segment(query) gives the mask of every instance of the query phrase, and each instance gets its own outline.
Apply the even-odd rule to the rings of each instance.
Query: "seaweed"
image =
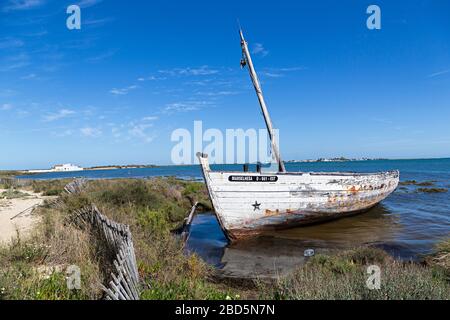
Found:
[[[429,193],[447,193],[448,191],[448,189],[442,188],[418,188],[417,190],[418,192]]]

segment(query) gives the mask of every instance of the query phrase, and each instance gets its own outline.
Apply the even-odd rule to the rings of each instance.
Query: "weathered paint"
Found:
[[[255,236],[267,230],[287,228],[338,218],[363,212],[373,207],[390,195],[397,188],[399,181],[399,171],[368,174],[344,173],[280,173],[271,175],[255,173],[217,172],[211,171],[206,155],[198,155],[210,197],[220,224],[231,241]],[[256,179],[250,179],[255,176],[277,176],[276,182],[267,181],[261,182]],[[249,177],[248,181],[230,181],[230,176],[236,175]]]

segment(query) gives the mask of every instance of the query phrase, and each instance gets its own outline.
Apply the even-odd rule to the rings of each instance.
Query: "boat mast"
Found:
[[[245,41],[243,33],[241,28],[240,32],[241,44],[243,55],[243,60],[240,62],[243,68],[246,64],[249,70],[250,76],[252,81],[260,104],[267,128],[271,142],[272,150],[279,167],[279,172],[286,172],[285,166],[283,161],[282,161],[279,149],[275,139],[273,125],[266,105],[260,83],[251,58],[247,42]]]

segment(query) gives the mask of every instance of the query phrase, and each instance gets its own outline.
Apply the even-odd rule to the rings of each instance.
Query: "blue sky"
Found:
[[[0,5],[0,169],[41,168],[57,163],[71,162],[84,166],[111,164],[170,164],[171,134],[175,128],[192,129],[194,120],[202,120],[205,128],[265,128],[247,72],[239,69],[241,55],[236,20],[240,20],[252,51],[275,126],[280,129],[282,155],[286,160],[337,156],[406,158],[450,157],[450,3],[446,1],[282,1],[273,2],[225,1],[138,1],[84,0],[80,1],[42,0],[1,0]],[[66,29],[66,7],[78,3],[82,13],[82,30]],[[382,15],[382,30],[368,30],[366,8],[372,4],[380,5]]]

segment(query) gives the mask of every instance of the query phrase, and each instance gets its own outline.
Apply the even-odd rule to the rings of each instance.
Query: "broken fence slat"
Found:
[[[74,212],[73,223],[81,228],[83,224],[90,224],[91,228],[94,228],[110,252],[114,253],[115,258],[112,262],[116,270],[111,273],[111,280],[107,286],[101,285],[102,290],[105,292],[105,299],[110,300],[139,300],[139,274],[137,268],[136,258],[130,229],[128,225],[121,224],[106,217],[94,204],[90,206]],[[81,193],[86,183],[87,179],[76,179],[64,188],[67,193],[72,194],[77,194]]]
[[[77,216],[86,222],[91,222],[92,226],[97,228],[100,232],[108,248],[115,253],[116,258],[113,261],[116,271],[110,275],[114,281],[110,281],[108,288],[104,287],[103,290],[110,299],[115,300],[119,299],[130,300],[139,300],[139,279],[135,261],[135,256],[133,244],[128,233],[122,233],[119,229],[125,230],[129,228],[116,223],[103,216],[96,210],[90,210],[90,214]]]

